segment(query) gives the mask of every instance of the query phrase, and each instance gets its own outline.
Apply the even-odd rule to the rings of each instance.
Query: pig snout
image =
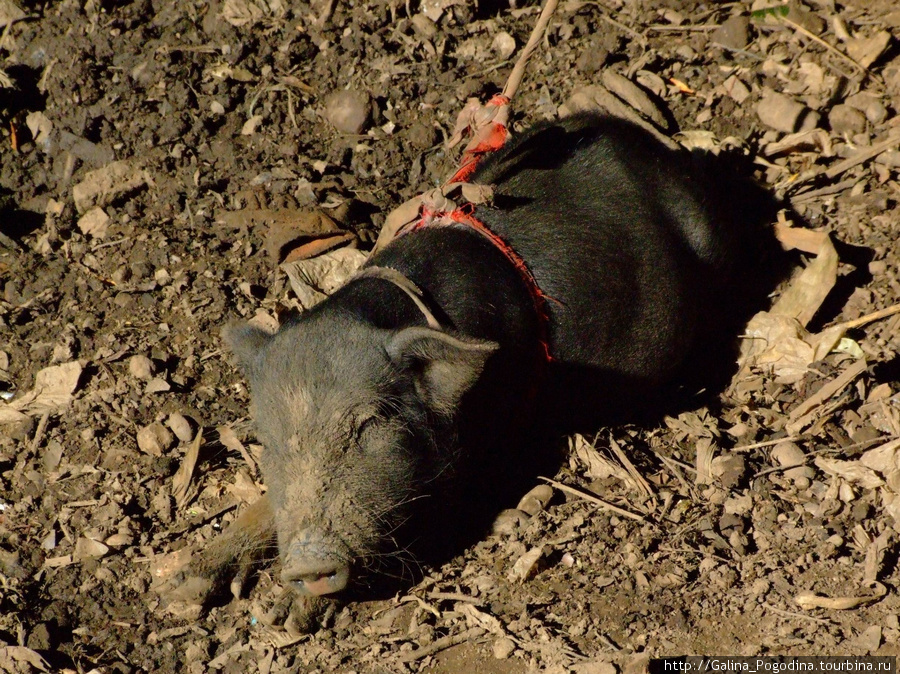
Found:
[[[281,575],[283,581],[302,594],[316,596],[331,594],[341,591],[348,585],[350,578],[349,552],[343,544],[332,536],[312,530],[304,530],[297,535],[282,554],[283,568]]]

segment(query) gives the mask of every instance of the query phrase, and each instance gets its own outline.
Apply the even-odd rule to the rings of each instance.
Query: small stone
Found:
[[[146,356],[138,354],[133,356],[129,360],[129,371],[132,376],[138,379],[145,380],[149,380],[152,376],[155,368],[151,359]]]
[[[842,136],[852,136],[866,131],[867,121],[866,116],[860,111],[846,104],[838,104],[833,107],[828,115],[829,123],[833,132]]]
[[[866,118],[874,125],[880,124],[887,118],[888,112],[886,108],[877,95],[864,91],[850,96],[845,99],[844,103],[857,110],[865,114]]]
[[[494,641],[492,646],[493,656],[497,659],[506,659],[515,651],[515,644],[509,637],[500,637]]]
[[[882,626],[875,625],[868,628],[858,635],[854,641],[855,650],[862,654],[870,654],[877,650],[881,644],[882,640]]]
[[[886,50],[891,40],[891,34],[887,31],[883,30],[871,37],[859,37],[848,40],[846,44],[847,54],[863,67],[867,68],[877,61]]]
[[[727,488],[733,488],[740,482],[746,470],[746,463],[743,457],[739,455],[725,455],[714,458],[711,464],[710,469],[711,474],[715,477]]]
[[[171,447],[174,443],[175,438],[169,430],[159,422],[154,422],[140,430],[137,434],[136,438],[139,449],[148,454],[155,456],[160,456]]]
[[[101,207],[94,207],[89,210],[78,220],[77,225],[81,232],[94,238],[101,239],[107,235],[110,218]]]
[[[825,22],[817,13],[810,11],[805,8],[798,2],[788,2],[788,13],[786,17],[790,21],[797,24],[808,31],[818,35],[825,29]]]
[[[134,538],[132,535],[125,533],[117,533],[108,537],[104,542],[105,545],[116,548],[123,547],[132,544]]]
[[[157,268],[154,273],[154,279],[160,286],[164,286],[171,282],[171,276],[167,270],[163,268]]]
[[[430,39],[434,37],[437,33],[437,29],[435,26],[433,21],[423,14],[417,14],[412,17],[411,22],[415,31],[421,38]]]
[[[723,83],[723,87],[727,93],[736,103],[741,104],[750,96],[751,92],[749,88],[737,76],[733,75]]]
[[[553,489],[549,485],[543,484],[535,487],[523,496],[517,506],[517,509],[528,514],[529,516],[533,516],[542,511],[553,495]]]
[[[888,109],[879,101],[875,101],[870,103],[863,112],[871,123],[876,125],[880,124],[886,120],[888,115]]]
[[[874,260],[868,264],[868,270],[870,274],[874,275],[878,275],[883,274],[887,271],[887,263],[883,260]]]
[[[785,95],[768,89],[757,105],[757,113],[761,121],[768,126],[782,132],[791,133],[810,130],[816,128],[820,119],[820,115],[800,103]]]
[[[370,97],[367,93],[356,90],[339,90],[328,96],[325,101],[324,114],[325,119],[338,131],[349,134],[358,134],[362,133],[370,121],[372,110]]]
[[[102,557],[108,553],[109,547],[99,541],[85,537],[81,537],[76,541],[74,553],[74,559],[80,561],[88,559],[97,559]]]
[[[888,150],[878,155],[875,160],[878,163],[891,168],[900,168],[900,151],[894,149]]]
[[[504,31],[500,31],[494,38],[491,45],[491,49],[497,53],[503,59],[507,59],[516,51],[516,43],[514,38],[508,33]]]
[[[507,509],[500,512],[494,520],[492,527],[492,533],[496,535],[511,535],[523,524],[528,521],[529,517],[527,513],[517,509]]]
[[[50,631],[46,623],[38,623],[31,631],[28,635],[26,642],[27,647],[33,650],[38,650],[47,651],[51,649],[52,645]]]
[[[797,483],[798,487],[807,486],[809,480],[815,478],[815,472],[812,467],[806,466],[807,458],[801,448],[794,442],[786,441],[777,444],[773,449],[770,456],[781,466],[796,466],[785,471],[784,472],[785,477]]]
[[[154,393],[167,392],[171,390],[171,385],[164,379],[157,377],[149,381],[145,390],[145,393],[152,394]]]
[[[745,15],[735,15],[730,17],[714,31],[710,38],[713,43],[718,44],[731,49],[740,50],[744,49],[747,45],[749,41],[749,17]]]
[[[253,115],[243,123],[240,134],[247,137],[255,134],[262,123],[264,119],[262,115]]]
[[[193,429],[188,419],[180,413],[174,412],[169,415],[166,424],[181,442],[188,443],[193,439]]]

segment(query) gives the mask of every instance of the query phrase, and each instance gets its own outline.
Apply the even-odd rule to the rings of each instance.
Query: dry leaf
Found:
[[[790,434],[795,434],[811,422],[815,416],[814,412],[831,398],[841,391],[867,369],[865,361],[856,361],[851,364],[838,376],[825,384],[815,393],[793,408],[788,416],[790,422],[786,428]]]
[[[889,474],[900,469],[900,439],[895,439],[873,449],[867,451],[860,457],[859,462],[864,466],[885,475]]]
[[[78,360],[40,370],[36,375],[34,388],[17,399],[5,405],[0,405],[0,423],[22,421],[26,416],[32,416],[56,412],[68,406],[73,400],[73,394],[82,372],[82,367]]]
[[[602,83],[607,89],[659,127],[665,129],[668,125],[664,114],[642,88],[634,83],[626,77],[611,70],[604,70],[602,74]]]
[[[347,248],[339,248],[318,257],[281,264],[281,267],[288,276],[292,288],[302,307],[308,310],[320,302],[339,288],[358,270],[367,259],[367,255],[359,250]]]
[[[771,313],[796,318],[804,328],[816,313],[835,284],[837,273],[838,257],[830,238],[827,234],[822,233],[815,259],[791,282],[789,287],[772,308]],[[799,234],[794,228],[782,227],[776,229],[776,235],[782,243],[791,247],[799,247],[796,243],[801,236],[805,244],[811,240],[808,233]]]
[[[4,646],[0,648],[0,671],[9,672],[15,672],[26,671],[25,667],[29,666],[41,672],[49,672],[49,663],[37,652],[29,648],[22,646]]]
[[[255,23],[269,16],[276,17],[284,13],[284,6],[281,0],[225,0],[221,14],[223,19],[233,26],[240,27]]]
[[[583,475],[593,480],[615,477],[621,480],[628,480],[628,475],[625,469],[602,456],[582,435],[576,434],[569,438],[570,453],[584,465]]]
[[[797,152],[815,152],[824,157],[832,157],[834,153],[830,135],[823,129],[816,128],[810,130],[789,134],[777,141],[766,144],[762,150],[762,156],[769,157]],[[806,232],[810,234],[820,234],[809,230],[804,230],[797,228],[797,232]]]
[[[239,453],[247,463],[253,473],[257,474],[258,470],[256,462],[250,453],[239,439],[233,429],[229,426],[219,426],[217,429],[220,441],[227,449]]]
[[[536,572],[536,566],[544,551],[542,546],[538,546],[524,553],[514,564],[508,575],[508,580],[513,581],[523,581],[527,579]]]
[[[828,474],[839,477],[847,481],[868,489],[876,488],[884,485],[884,481],[871,469],[863,465],[858,461],[847,461],[822,457],[816,457],[814,463],[819,469]]]
[[[193,441],[189,446],[178,470],[173,478],[172,487],[172,493],[176,500],[177,507],[181,508],[186,505],[191,494],[191,486],[192,478],[199,454],[199,450],[203,441],[202,429],[198,429]]]
[[[712,464],[715,453],[716,447],[708,438],[702,438],[697,442],[696,449],[696,465],[697,471],[696,478],[696,484],[710,484],[714,481]]]
[[[889,546],[890,540],[892,533],[891,529],[885,529],[876,539],[871,541],[865,548],[866,555],[864,567],[863,583],[869,586],[877,582],[878,575],[880,570],[884,555]]]
[[[94,206],[102,207],[123,196],[153,182],[148,175],[141,167],[139,163],[128,160],[121,160],[87,173],[82,181],[73,187],[72,193],[77,212],[81,215]]]
[[[805,327],[816,313],[836,282],[838,258],[828,234],[782,226],[776,228],[776,235],[787,250],[794,248],[816,253],[816,258],[792,280],[788,288],[770,311],[757,313],[748,323],[739,359],[743,370],[749,367],[760,367],[771,370],[785,383],[797,382],[805,373],[809,364],[823,358],[840,344],[845,328],[838,324],[815,335],[807,332]]]

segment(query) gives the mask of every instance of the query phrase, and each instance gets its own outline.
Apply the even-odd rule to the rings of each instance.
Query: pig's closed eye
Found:
[[[373,415],[362,420],[357,428],[356,437],[357,442],[362,445],[365,439],[365,435],[373,430],[377,427],[377,423],[379,419],[377,416]]]

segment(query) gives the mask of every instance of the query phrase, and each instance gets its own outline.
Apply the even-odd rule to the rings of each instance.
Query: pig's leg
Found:
[[[212,598],[223,594],[227,585],[235,599],[240,598],[246,583],[256,568],[266,560],[271,560],[277,553],[274,517],[268,497],[263,496],[244,511],[225,531],[192,557],[189,563],[166,582],[160,592],[167,600],[202,605]],[[290,632],[296,634],[311,632],[334,612],[333,604],[320,597],[307,597],[299,595],[291,589],[286,589],[266,617],[265,622],[274,625],[282,625]]]
[[[186,566],[174,574],[163,589],[163,593],[172,599],[203,605],[210,597],[220,595],[228,586],[235,598],[240,597],[244,586],[256,566],[267,557],[271,559],[276,553],[274,517],[268,498],[264,496],[247,508],[224,532],[195,554]]]

